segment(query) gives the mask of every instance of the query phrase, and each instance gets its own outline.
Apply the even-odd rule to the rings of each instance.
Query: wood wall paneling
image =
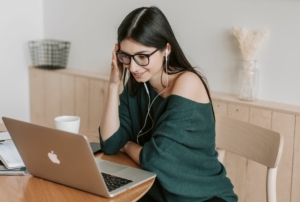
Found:
[[[102,80],[103,81],[100,80],[90,79],[90,84],[89,82],[90,87],[89,96],[89,131],[96,132],[97,132],[100,123],[104,105],[106,99],[107,91],[107,82]]]
[[[284,144],[283,151],[280,163],[278,168],[277,179],[277,202],[284,202],[291,201],[291,195],[292,173],[293,156],[294,150],[294,143],[295,121],[295,115],[286,114],[277,112],[273,112],[272,119],[272,127],[271,129],[280,133],[284,136]]]
[[[228,104],[228,115],[229,117],[237,119],[245,122],[249,122],[249,112],[250,108],[249,107],[233,104]]]
[[[75,115],[75,76],[62,74],[61,77],[61,115]]]
[[[250,108],[249,122],[252,124],[259,126],[264,128],[271,129],[272,119],[272,111],[270,110],[265,110],[257,108]]]
[[[214,99],[212,102],[214,110],[215,113],[218,114],[227,115],[227,103],[218,101],[214,101]]]
[[[29,74],[30,78],[30,118],[32,123],[43,125],[45,124],[45,90],[44,92],[45,84],[45,74],[44,76],[45,71],[34,68],[30,68]]]
[[[293,163],[292,186],[291,201],[294,202],[299,202],[300,200],[300,116],[296,116],[295,138],[294,141],[294,150]]]
[[[51,71],[45,71],[45,110],[46,108],[45,115],[45,123],[46,125],[51,127],[55,127],[54,120],[54,118],[61,115],[61,81],[60,77],[61,75],[55,72]]]
[[[75,80],[75,114],[80,117],[80,132],[84,133],[88,131],[89,113],[88,115],[89,109],[88,111],[89,107],[89,79],[84,77],[77,77],[76,75]]]

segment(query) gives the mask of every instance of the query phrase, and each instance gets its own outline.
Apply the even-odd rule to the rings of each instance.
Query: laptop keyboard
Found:
[[[123,178],[112,175],[106,173],[102,173],[101,171],[101,173],[103,177],[107,187],[109,191],[109,192],[114,190],[131,182],[132,182],[134,181]]]

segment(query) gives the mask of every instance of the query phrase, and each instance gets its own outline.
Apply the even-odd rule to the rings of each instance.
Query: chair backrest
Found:
[[[219,152],[220,156],[219,160],[223,163],[224,151],[228,151],[259,163],[268,167],[267,182],[267,198],[269,202],[273,202],[276,201],[276,185],[277,167],[280,161],[281,156],[283,148],[284,141],[283,137],[280,133],[251,124],[221,115],[216,114],[216,147]]]
[[[223,150],[228,151],[251,160],[255,161],[268,167],[273,168],[277,167],[279,163],[283,147],[283,137],[280,133],[238,120],[221,115],[216,114],[216,147]]]

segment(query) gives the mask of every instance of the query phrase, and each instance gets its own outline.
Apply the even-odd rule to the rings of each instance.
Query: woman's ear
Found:
[[[167,45],[165,52],[165,56],[168,56],[171,52],[171,46],[168,42]]]

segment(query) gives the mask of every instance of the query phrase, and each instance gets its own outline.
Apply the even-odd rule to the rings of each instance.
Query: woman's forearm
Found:
[[[139,156],[141,151],[143,147],[133,142],[129,141],[124,147],[124,149],[128,156],[132,158],[134,162],[135,161],[138,165],[140,165]]]
[[[118,108],[119,102],[119,87],[118,85],[113,83],[109,85],[108,93],[106,102],[104,108],[100,125],[100,133],[103,141],[107,140],[113,134],[117,131],[120,125],[119,114]]]

